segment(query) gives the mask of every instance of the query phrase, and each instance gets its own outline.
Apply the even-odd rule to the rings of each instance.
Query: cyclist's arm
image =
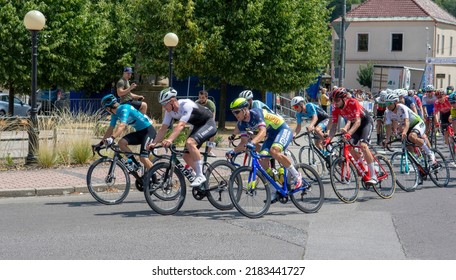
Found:
[[[255,136],[251,141],[252,143],[257,144],[265,138],[266,134],[266,127],[262,126],[263,127],[260,127],[257,135],[255,135]]]
[[[121,122],[116,128],[114,132],[111,137],[114,139],[115,139],[121,136],[125,129],[126,129],[127,125],[126,123]]]
[[[160,143],[163,139],[169,126],[163,123],[158,131],[156,136],[153,142],[152,142],[153,144]]]
[[[246,136],[242,136],[240,141],[239,145],[234,148],[233,151],[236,153],[238,153],[245,150],[245,146],[247,143],[249,138]]]
[[[113,126],[109,126],[103,137],[103,141],[104,140],[112,136],[114,129],[114,127]]]
[[[351,127],[351,129],[349,129],[348,133],[351,135],[353,135],[360,126],[361,124],[361,118],[356,118],[356,120],[355,121]],[[350,123],[352,122],[350,121],[346,123],[348,124],[347,125]],[[347,126],[345,127],[349,128]]]
[[[435,124],[439,123],[440,117],[440,111],[434,111],[434,122]]]
[[[293,135],[293,137],[294,137],[300,133],[301,129],[301,123],[300,123],[298,124],[297,125],[295,131]]]
[[[179,121],[177,125],[174,127],[173,131],[170,136],[169,134],[168,140],[172,142],[173,142],[176,137],[177,139],[177,137],[185,127],[185,126],[187,123],[183,121]]]
[[[406,138],[407,137],[407,133],[409,129],[410,123],[409,118],[405,118],[404,121],[404,123],[402,133],[402,139]]]
[[[310,124],[306,127],[310,128],[314,128],[316,123],[317,123],[318,119],[317,115],[315,113],[312,117]]]

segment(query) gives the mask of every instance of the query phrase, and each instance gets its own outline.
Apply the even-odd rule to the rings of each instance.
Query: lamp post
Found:
[[[173,73],[173,50],[177,45],[179,40],[177,35],[173,33],[169,32],[171,33],[167,33],[164,38],[164,42],[165,46],[167,46],[169,50],[169,78],[168,76],[169,82],[169,87],[172,87]]]
[[[346,0],[343,0],[343,8],[342,17],[341,28],[340,35],[341,33],[340,40],[340,60],[339,77],[339,81],[338,86],[340,87],[344,86],[345,66],[345,38],[346,18]]]
[[[32,45],[32,57],[31,90],[31,112],[30,116],[31,122],[31,128],[28,132],[29,136],[29,141],[28,154],[26,159],[26,163],[28,164],[36,162],[35,151],[37,151],[39,146],[38,135],[37,107],[36,100],[37,76],[37,35],[39,31],[43,29],[46,21],[46,19],[41,12],[36,10],[32,10],[27,13],[24,18],[24,24],[27,29],[31,31]]]

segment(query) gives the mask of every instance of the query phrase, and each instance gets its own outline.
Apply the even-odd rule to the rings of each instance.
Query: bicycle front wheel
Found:
[[[252,167],[244,166],[235,170],[230,177],[229,188],[229,192],[230,198],[233,204],[238,211],[238,212],[247,217],[252,218],[260,218],[269,211],[271,195],[269,189],[269,184],[266,178],[259,172],[256,173],[256,178],[253,178]]]
[[[306,164],[310,166],[316,171],[319,176],[323,178],[325,174],[326,169],[325,168],[325,163],[324,159],[320,157],[320,155],[315,152],[312,148],[308,147],[302,147],[299,152],[299,157],[300,163]]]
[[[405,153],[401,152],[395,152],[391,157],[391,163],[396,176],[396,182],[399,187],[403,190],[407,192],[413,191],[417,188],[419,181],[419,172],[417,167],[411,160],[409,155],[406,159]]]
[[[233,205],[230,198],[228,190],[229,178],[230,176],[236,168],[226,160],[219,160],[208,165],[205,175],[207,179],[205,187],[206,189],[206,194],[209,201],[214,207],[220,210],[229,210],[233,208]]]
[[[429,176],[436,186],[441,187],[447,187],[449,182],[450,176],[450,174],[448,164],[440,151],[435,149],[432,149],[435,155],[436,161],[440,164],[440,168],[433,170],[429,171]]]
[[[316,171],[311,167],[305,164],[299,164],[294,167],[301,173],[303,181],[302,189],[294,190],[290,191],[290,197],[294,205],[300,210],[306,213],[315,213],[320,209],[323,204],[324,200],[324,189],[323,184]]]
[[[176,167],[172,171],[169,162],[157,162],[144,176],[144,194],[147,202],[152,209],[156,212],[163,215],[171,215],[177,212],[182,206],[185,200],[186,194],[186,186],[184,177],[180,171]]]
[[[396,186],[396,180],[395,173],[389,160],[383,155],[377,154],[375,156],[376,160],[374,160],[374,172],[377,174],[378,184],[374,185],[373,187],[375,191],[380,197],[384,199],[391,198],[395,192]]]
[[[99,202],[108,205],[121,204],[129,193],[130,187],[130,177],[128,171],[123,164],[118,161],[114,165],[114,160],[111,158],[100,158],[90,166],[86,177],[87,185],[90,194]]]
[[[335,193],[340,200],[345,203],[351,203],[355,202],[358,196],[359,188],[359,183],[357,171],[351,162],[347,162],[344,157],[340,157],[332,162],[331,168],[330,177],[331,184]]]

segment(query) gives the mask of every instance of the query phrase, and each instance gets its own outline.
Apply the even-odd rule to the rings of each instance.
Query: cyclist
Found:
[[[408,96],[414,98],[416,105],[417,112],[419,116],[423,119],[423,108],[421,99],[415,94],[415,90],[408,90]]]
[[[354,98],[349,97],[345,88],[338,88],[333,95],[335,107],[332,113],[332,120],[328,126],[329,136],[331,139],[335,133],[339,116],[346,118],[346,124],[340,131],[344,133],[344,137],[355,145],[359,144],[360,147],[368,166],[368,174],[369,178],[365,181],[366,185],[374,185],[378,183],[377,177],[374,168],[373,157],[369,149],[368,143],[369,143],[373,127],[373,120],[369,114],[364,109],[358,101]],[[360,156],[350,145],[349,150],[355,160],[360,160]]]
[[[123,72],[123,76],[119,80],[116,85],[116,89],[117,94],[120,98],[122,104],[126,103],[132,105],[143,114],[146,114],[147,110],[147,103],[143,102],[144,98],[143,96],[134,94],[134,93],[130,92],[138,86],[134,83],[130,84],[129,80],[133,72],[132,67],[125,67]]]
[[[416,102],[414,98],[409,96],[408,93],[408,91],[403,89],[398,89],[393,92],[398,95],[399,99],[399,103],[400,102],[405,105],[409,108],[416,114],[418,114],[417,109]]]
[[[181,99],[177,100],[177,91],[171,87],[161,91],[159,97],[159,103],[164,107],[165,111],[164,119],[155,139],[147,148],[152,149],[160,140],[164,147],[169,147],[180,133],[181,133],[188,123],[194,126],[186,141],[185,146],[188,152],[184,154],[183,158],[187,164],[191,166],[196,173],[196,177],[190,186],[195,187],[200,186],[207,181],[202,171],[203,164],[199,150],[203,143],[208,140],[217,133],[217,127],[211,111],[207,108],[189,99]],[[173,120],[179,121],[168,138],[164,139],[166,131],[172,124]]]
[[[454,91],[454,86],[449,85],[447,88],[447,90],[446,94],[449,95],[453,93]]]
[[[423,116],[425,117],[426,131],[426,135],[428,135],[430,130],[430,121],[433,116],[434,112],[434,108],[435,102],[437,99],[434,95],[434,86],[430,84],[425,87],[425,92],[427,93],[423,96],[422,100],[424,112]]]
[[[126,135],[118,142],[120,150],[128,153],[132,152],[128,146],[129,145],[140,145],[140,162],[144,165],[145,171],[152,167],[152,163],[149,158],[149,154],[146,145],[156,137],[156,131],[152,125],[149,118],[129,104],[119,104],[116,98],[112,93],[102,97],[101,104],[104,109],[111,114],[111,119],[110,124],[103,138],[103,142],[109,145],[125,131],[128,125],[134,128],[135,132],[130,133]],[[129,159],[135,164],[135,170],[139,169],[140,165],[132,154],[127,154]],[[121,123],[116,127],[117,121]]]
[[[238,122],[234,130],[233,134],[241,134],[241,141],[239,145],[227,153],[227,157],[230,158],[235,154],[241,152],[246,147],[252,150],[255,149],[255,145],[261,141],[267,136],[261,148],[261,154],[269,154],[289,171],[292,176],[291,184],[295,188],[299,188],[302,183],[302,176],[295,168],[288,157],[282,152],[289,144],[292,140],[293,134],[291,130],[283,118],[276,114],[268,112],[266,109],[253,108],[249,110],[249,102],[244,98],[236,98],[230,105],[230,109],[235,116]],[[258,133],[248,142],[248,131],[258,131]],[[262,160],[261,164],[266,171],[269,168],[267,160]],[[272,201],[275,202],[277,196],[273,195]]]
[[[435,102],[434,109],[434,111],[436,127],[441,127],[443,134],[444,132],[444,136],[445,144],[449,145],[448,144],[448,135],[449,137],[447,130],[448,125],[450,125],[450,113],[452,107],[450,101],[449,103],[448,96],[447,97],[446,94],[445,90],[441,89],[440,89],[435,92],[435,95],[437,99]]]
[[[273,113],[274,113],[266,104],[259,100],[253,100],[253,92],[250,90],[244,90],[239,94],[239,98],[244,98],[248,101],[249,105],[249,109],[255,108],[266,109],[268,112]]]
[[[375,113],[376,124],[377,140],[377,145],[380,145],[382,140],[380,135],[381,135],[380,131],[383,129],[383,125],[384,113],[386,109],[386,105],[383,101],[387,94],[387,92],[385,91],[381,91],[378,97],[374,99],[374,106],[373,110]]]
[[[385,101],[387,105],[387,109],[385,113],[386,134],[387,140],[391,133],[391,125],[393,120],[396,121],[403,126],[401,135],[402,139],[406,139],[423,149],[430,159],[432,163],[431,170],[436,170],[441,166],[436,161],[435,154],[432,152],[427,144],[425,132],[425,125],[422,119],[408,107],[399,102],[399,97],[393,93],[386,96]]]
[[[324,138],[324,132],[326,132],[326,129],[329,122],[329,115],[320,107],[310,102],[305,104],[304,98],[300,96],[295,96],[291,101],[291,106],[296,112],[297,125],[294,133],[293,134],[294,138],[301,130],[302,118],[311,118],[311,120],[307,127],[306,127],[308,131],[314,131],[319,138],[315,140],[315,145],[325,154],[326,151],[323,151],[322,139]]]

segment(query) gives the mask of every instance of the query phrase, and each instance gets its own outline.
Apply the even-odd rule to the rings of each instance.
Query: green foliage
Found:
[[[372,84],[373,68],[373,64],[374,63],[370,62],[365,66],[361,65],[359,66],[359,70],[357,71],[357,75],[358,77],[356,78],[359,84],[363,86],[371,88]]]
[[[175,139],[174,138],[173,144],[177,145],[175,146],[183,147],[188,136],[189,130],[188,126],[187,128],[186,126]],[[172,129],[169,129],[165,135],[164,139],[168,138],[171,133],[172,133]]]
[[[438,4],[438,5],[444,9],[453,16],[456,17],[456,1],[452,0],[434,0],[434,2]]]
[[[93,154],[92,155],[91,143],[89,138],[84,138],[86,139],[82,139],[79,141],[75,141],[72,143],[71,158],[75,163],[79,164],[83,164],[88,162],[91,158]]]

